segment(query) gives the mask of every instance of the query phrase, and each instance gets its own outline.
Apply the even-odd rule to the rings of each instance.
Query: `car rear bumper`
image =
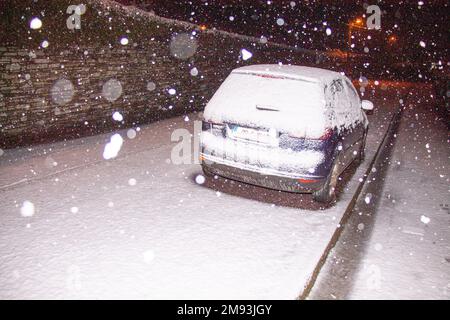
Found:
[[[325,183],[326,177],[307,175],[294,175],[290,173],[274,170],[269,170],[236,162],[226,160],[202,153],[200,157],[202,167],[203,167],[206,172],[234,180],[250,184],[283,191],[301,193],[310,193],[320,189],[323,185]]]

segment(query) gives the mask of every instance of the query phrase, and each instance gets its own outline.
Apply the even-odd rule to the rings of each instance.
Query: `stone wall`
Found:
[[[259,40],[211,30],[201,30],[196,26],[180,22],[169,21],[135,9],[125,8],[110,1],[98,0],[86,1],[86,13],[81,16],[81,30],[69,30],[66,25],[67,14],[66,9],[72,3],[68,0],[50,1],[11,1],[1,3],[0,69],[0,148],[7,148],[41,142],[53,141],[83,136],[147,123],[176,115],[202,110],[205,104],[232,69],[246,64],[267,63],[290,63],[325,67],[338,70],[342,69],[341,59],[327,55],[264,42]],[[39,17],[43,26],[36,30],[30,29],[29,24],[33,17]],[[241,53],[242,48],[252,53],[252,57],[244,62]],[[119,112],[124,120],[113,120],[113,112]],[[123,38],[128,40],[128,44],[120,44]]]

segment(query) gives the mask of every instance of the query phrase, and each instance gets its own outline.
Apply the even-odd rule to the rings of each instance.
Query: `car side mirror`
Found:
[[[368,100],[362,100],[361,104],[361,108],[365,111],[367,112],[365,113],[369,113],[369,114],[373,112],[374,106],[372,102]]]

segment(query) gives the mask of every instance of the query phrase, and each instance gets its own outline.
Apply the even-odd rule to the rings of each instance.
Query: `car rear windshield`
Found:
[[[311,82],[267,74],[232,73],[225,81],[213,97],[205,110],[205,118],[217,123],[232,122],[251,126],[276,128],[282,131],[294,131],[299,129],[306,130],[311,134],[315,132],[319,134],[323,133],[324,125],[324,115],[325,101],[323,87],[318,83]]]

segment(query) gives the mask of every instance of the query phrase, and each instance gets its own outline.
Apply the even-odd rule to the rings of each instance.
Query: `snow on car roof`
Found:
[[[317,83],[325,83],[331,80],[342,77],[340,73],[334,71],[311,67],[301,66],[286,65],[270,64],[261,64],[259,65],[251,65],[238,68],[233,70],[232,73],[245,73],[262,75],[263,74],[270,75],[287,77],[300,80]]]

